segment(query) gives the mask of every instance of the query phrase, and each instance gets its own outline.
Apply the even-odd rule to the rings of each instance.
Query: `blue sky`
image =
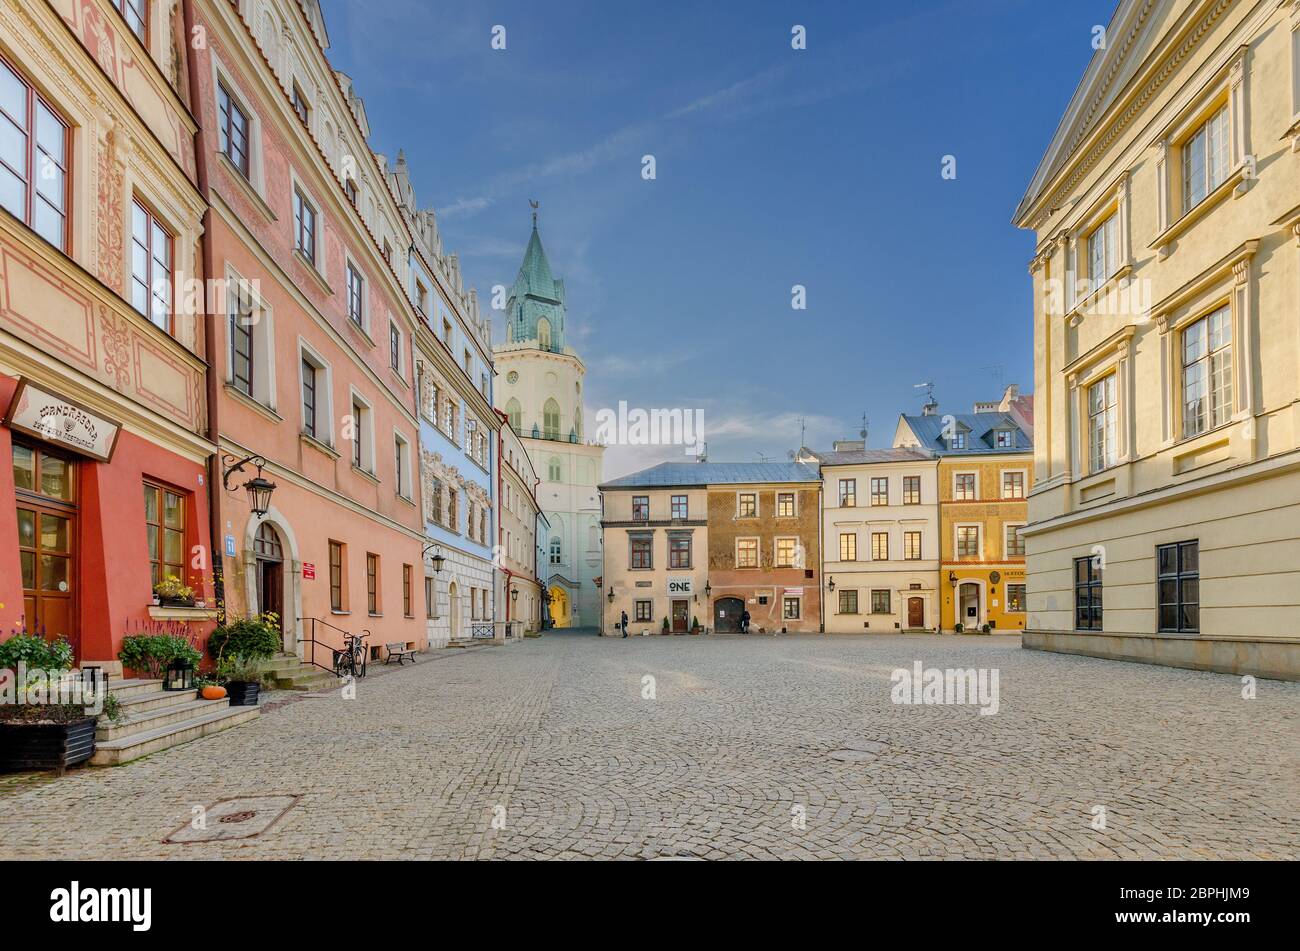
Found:
[[[702,408],[711,460],[781,459],[798,444],[802,416],[810,447],[856,436],[863,412],[870,416],[871,445],[889,445],[899,413],[919,411],[921,381],[934,380],[941,408],[961,412],[1012,382],[1032,390],[1031,291],[1027,268],[1034,238],[1012,227],[1009,219],[1092,53],[1092,29],[1109,21],[1115,0],[1012,0],[880,2],[528,2],[468,0],[322,0],[335,66],[354,76],[371,122],[373,148],[391,155],[405,147],[420,202],[437,208],[445,247],[458,251],[468,280],[485,297],[491,285],[512,283],[528,236],[530,197],[541,201],[541,232],[553,269],[568,282],[568,339],[588,364],[587,419],[624,399],[632,406]],[[672,447],[616,447],[607,453],[606,478],[683,453]],[[792,25],[807,27],[807,50],[791,50]],[[807,310],[791,309],[791,287],[807,287]],[[641,158],[655,155],[657,179],[641,179]],[[506,27],[506,50],[491,49],[492,27]],[[944,155],[956,157],[956,180],[940,176]]]

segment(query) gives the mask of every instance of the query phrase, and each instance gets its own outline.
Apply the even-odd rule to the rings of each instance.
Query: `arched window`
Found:
[[[537,329],[539,345],[540,349],[549,351],[552,345],[551,334],[551,327],[548,319],[543,318],[538,321]]]
[[[582,420],[582,413],[580,405],[574,409],[574,430],[579,441],[581,441],[583,437]]]
[[[545,402],[543,414],[543,436],[547,439],[556,440],[560,438],[560,408],[558,403],[553,397]]]
[[[548,472],[548,481],[553,482],[562,482],[562,470],[560,461],[558,457],[551,457],[548,463],[547,474]]]
[[[561,540],[557,537],[551,539],[550,546],[550,563],[553,565],[558,565],[562,563],[562,553]]]
[[[506,412],[510,426],[517,434],[521,432],[522,418],[522,412],[520,402],[515,398],[511,398],[506,405]]]

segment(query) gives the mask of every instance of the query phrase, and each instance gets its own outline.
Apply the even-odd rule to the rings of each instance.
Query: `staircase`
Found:
[[[89,765],[114,766],[232,727],[259,716],[259,709],[255,706],[230,707],[228,699],[204,700],[198,697],[195,690],[164,692],[161,680],[123,680],[110,683],[109,690],[119,701],[125,719],[116,724],[104,717],[99,718],[96,733],[96,748]]]
[[[304,663],[296,656],[288,654],[278,654],[265,665],[275,689],[303,691],[315,691],[337,687],[340,681],[330,672],[316,666]]]

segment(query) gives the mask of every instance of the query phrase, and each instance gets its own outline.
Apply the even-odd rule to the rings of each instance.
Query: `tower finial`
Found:
[[[529,199],[529,203],[532,210],[533,226],[535,230],[537,228],[539,201]]]

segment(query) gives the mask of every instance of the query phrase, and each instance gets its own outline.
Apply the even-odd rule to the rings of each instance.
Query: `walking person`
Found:
[[[621,618],[620,625],[622,629],[622,637],[626,639],[628,636],[628,629],[629,619],[625,610],[621,612]]]

